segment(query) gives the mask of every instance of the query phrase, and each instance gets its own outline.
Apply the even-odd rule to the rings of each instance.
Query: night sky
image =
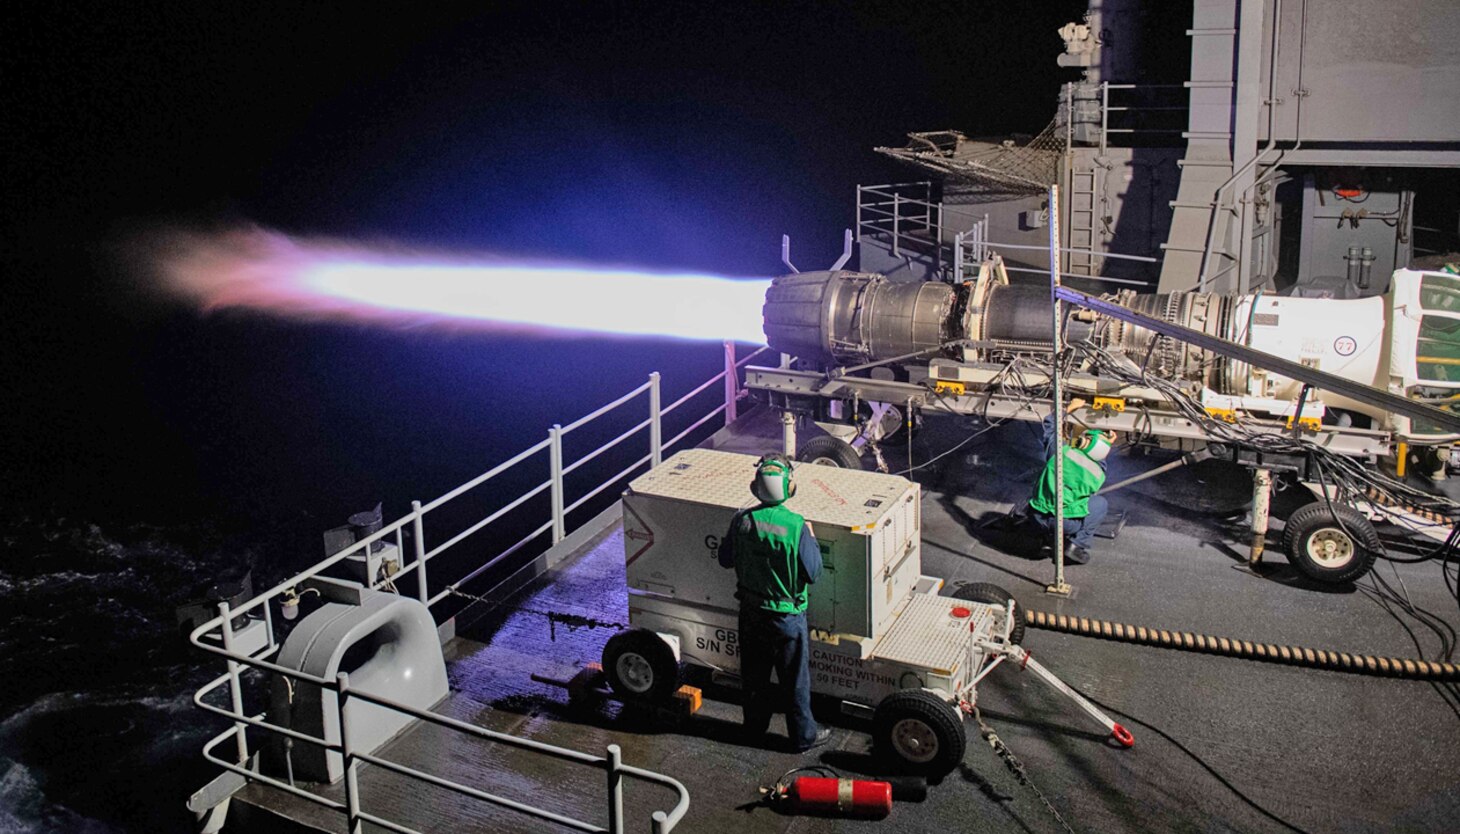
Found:
[[[439,248],[570,257],[595,262],[752,275],[779,274],[779,235],[789,232],[800,265],[834,260],[858,184],[919,178],[870,152],[876,144],[901,144],[906,131],[956,127],[972,135],[1038,130],[1050,119],[1059,83],[1057,27],[1081,14],[1083,3],[771,4],[765,7],[651,3],[467,4],[431,10],[382,4],[360,13],[327,4],[7,5],[1,93],[6,118],[4,271],[8,279],[4,372],[5,496],[53,498],[99,514],[209,513],[282,483],[322,492],[340,472],[429,466],[434,453],[470,464],[423,480],[419,488],[443,490],[493,457],[525,445],[543,429],[669,365],[665,350],[688,359],[682,389],[715,370],[715,346],[630,342],[604,352],[583,343],[445,332],[379,333],[338,325],[299,325],[245,313],[210,317],[158,303],[127,280],[112,247],[119,235],[163,221],[204,225],[248,221],[291,233],[377,239]],[[342,500],[368,500],[375,483]]]
[[[1049,120],[1060,81],[1056,27],[1082,13],[1083,3],[713,5],[648,3],[468,4],[431,10],[382,4],[359,13],[325,4],[8,5],[3,26],[6,317],[4,497],[57,501],[74,512],[156,518],[278,509],[257,495],[304,500],[372,471],[380,478],[345,491],[342,507],[388,489],[393,478],[420,475],[418,489],[439,491],[654,371],[676,363],[691,375],[666,382],[682,390],[715,370],[715,345],[613,342],[606,352],[579,340],[524,339],[444,330],[376,333],[356,326],[296,324],[238,312],[207,317],[157,301],[130,281],[112,246],[121,235],[162,222],[202,225],[254,222],[291,233],[388,240],[414,245],[749,275],[779,274],[779,235],[789,232],[800,265],[828,264],[837,255],[857,184],[918,178],[870,152],[912,130],[959,128],[972,135],[1038,130]]]

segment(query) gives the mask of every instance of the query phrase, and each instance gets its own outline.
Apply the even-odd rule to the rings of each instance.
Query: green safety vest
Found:
[[[1082,518],[1088,515],[1088,499],[1098,491],[1105,482],[1106,477],[1104,468],[1085,453],[1065,444],[1062,448],[1064,459],[1064,518]],[[1047,462],[1030,503],[1030,507],[1037,512],[1052,516],[1055,512],[1056,459],[1052,458]]]
[[[804,520],[802,516],[779,505],[758,507],[744,513],[734,527],[734,549],[737,584],[742,601],[769,611],[792,614],[803,613],[807,607],[807,586],[800,561],[799,546]]]

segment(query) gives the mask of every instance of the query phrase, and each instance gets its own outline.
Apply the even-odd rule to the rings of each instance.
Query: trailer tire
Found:
[[[680,686],[680,670],[671,647],[656,634],[645,629],[634,628],[617,633],[605,643],[602,661],[604,672],[613,691],[623,699],[656,703],[666,703]]]
[[[860,455],[850,444],[828,434],[812,438],[803,444],[797,455],[798,461],[857,470],[862,469]]]
[[[1015,621],[1010,634],[1010,643],[1017,645],[1022,644],[1026,629],[1022,609],[1009,591],[993,583],[970,583],[957,588],[951,595],[958,599],[1001,606],[1005,606],[1011,601],[1015,602],[1014,611]]]
[[[955,709],[934,693],[921,689],[909,689],[896,692],[883,699],[876,707],[873,719],[874,746],[880,758],[898,764],[906,771],[934,778],[945,776],[961,763],[966,751],[966,737],[963,723]]]
[[[1382,550],[1382,544],[1373,526],[1365,516],[1351,506],[1321,500],[1299,508],[1288,518],[1284,533],[1284,550],[1288,560],[1300,573],[1313,580],[1329,584],[1347,583],[1358,579],[1370,570],[1376,557]]]

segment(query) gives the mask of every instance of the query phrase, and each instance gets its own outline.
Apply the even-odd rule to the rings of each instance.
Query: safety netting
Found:
[[[1042,193],[1058,179],[1059,166],[1067,148],[1067,130],[1063,118],[1057,116],[1043,131],[1022,144],[1015,140],[989,141],[972,140],[957,131],[949,130],[908,134],[909,144],[902,148],[878,147],[877,152],[902,162],[935,172],[951,185],[963,186],[958,190],[985,194],[990,197],[1003,197]]]

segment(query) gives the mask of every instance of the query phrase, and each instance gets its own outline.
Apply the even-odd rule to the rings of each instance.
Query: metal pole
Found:
[[[963,251],[963,232],[957,232],[954,237],[954,284],[962,284],[963,278],[964,271],[963,266],[964,262]]]
[[[271,606],[267,602],[261,607],[263,608],[267,642],[267,649],[272,650],[276,645],[276,639],[274,634],[273,621]]]
[[[932,236],[935,248],[935,267],[939,275],[942,276],[943,230],[943,204],[940,202],[937,207],[937,222],[936,233]]]
[[[907,468],[910,473],[913,469],[913,425],[914,415],[913,411],[914,405],[914,401],[912,397],[908,397],[906,401],[906,409],[904,417],[905,421],[904,431],[907,444]]]
[[[900,205],[901,199],[899,194],[894,193],[893,198],[892,237],[892,253],[894,257],[900,256],[899,247],[899,227]]]
[[[423,515],[422,506],[420,500],[413,500],[412,505],[413,516],[412,521],[413,540],[415,552],[418,589],[418,597],[423,604],[429,606],[429,597],[426,572],[426,550],[423,526]]]
[[[1059,222],[1059,194],[1057,184],[1049,187],[1050,271],[1052,310],[1052,324],[1051,411],[1054,420],[1055,458],[1055,582],[1046,588],[1047,593],[1069,596],[1071,589],[1064,577],[1064,415],[1059,365],[1062,342],[1059,290],[1061,284]]]
[[[862,221],[863,187],[859,184],[857,187],[856,210],[855,214],[856,226],[856,232],[855,233],[857,242],[861,243]]]
[[[609,834],[623,834],[624,827],[623,818],[623,800],[622,777],[620,769],[622,763],[621,750],[618,745],[611,744],[607,746],[607,779],[609,810],[609,819],[608,828]]]
[[[1066,125],[1066,143],[1065,152],[1067,159],[1072,153],[1073,123],[1074,116],[1073,105],[1073,82],[1066,82],[1064,90]]]
[[[236,715],[244,716],[244,710],[241,689],[240,666],[237,661],[229,659],[227,663],[232,710]],[[230,654],[234,652],[234,640],[229,603],[219,602],[218,609],[222,617],[222,642],[224,650]],[[239,764],[247,765],[249,755],[245,731],[246,723],[242,721],[235,721],[235,732]]]
[[[1265,549],[1266,535],[1268,531],[1270,518],[1270,498],[1272,479],[1271,471],[1264,468],[1258,468],[1253,470],[1253,510],[1252,533],[1248,563],[1254,567],[1260,563]]]
[[[783,435],[783,452],[789,458],[794,459],[796,454],[796,417],[791,411],[783,411],[781,416]]]
[[[660,374],[656,371],[649,374],[650,386],[649,398],[650,402],[650,442],[651,466],[656,467],[662,462],[661,403]]]
[[[737,408],[736,401],[738,385],[738,374],[736,366],[735,344],[731,341],[725,341],[724,345],[725,363],[725,426],[729,425],[737,419]]]
[[[562,432],[560,424],[554,424],[549,431],[550,478],[551,482],[550,492],[552,520],[552,543],[557,544],[567,536],[565,530],[564,491],[562,449]]]
[[[1099,145],[1101,157],[1105,155],[1107,150],[1108,106],[1108,101],[1109,87],[1108,82],[1101,82],[1101,125]]]
[[[337,707],[341,748],[345,771],[344,785],[346,802],[347,830],[352,834],[359,834],[363,829],[363,824],[360,818],[360,806],[357,764],[353,754],[346,715],[346,704],[349,685],[347,672],[338,672],[337,677]]]

